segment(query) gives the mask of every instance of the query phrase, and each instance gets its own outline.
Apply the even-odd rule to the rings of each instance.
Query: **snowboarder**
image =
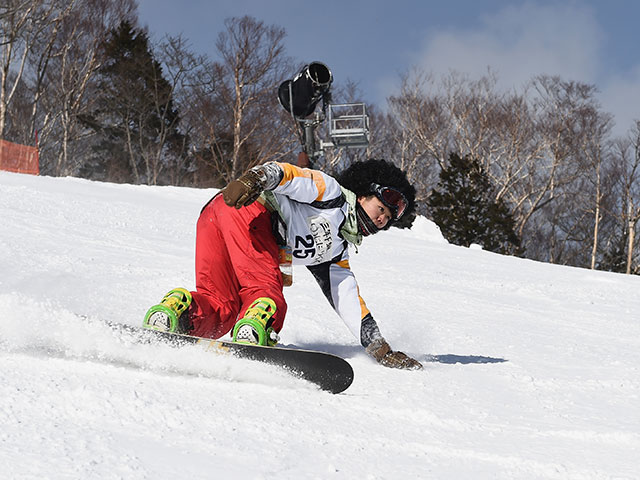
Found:
[[[182,288],[172,290],[146,313],[143,325],[147,328],[216,339],[232,331],[233,341],[273,346],[277,343],[287,309],[282,287],[292,278],[281,271],[281,259],[290,259],[295,264],[307,265],[332,306],[368,353],[383,366],[406,369],[421,369],[422,364],[401,352],[392,350],[380,332],[377,324],[360,295],[355,277],[349,266],[348,243],[359,247],[363,238],[389,228],[395,222],[410,215],[414,209],[415,190],[399,168],[382,159],[354,163],[335,179],[323,172],[283,163],[272,162],[254,167],[229,184],[204,207],[197,222],[196,239],[196,290],[191,292]]]

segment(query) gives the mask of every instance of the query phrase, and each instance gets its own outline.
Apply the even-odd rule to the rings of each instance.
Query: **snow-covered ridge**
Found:
[[[411,354],[426,364],[423,373],[387,370],[370,360],[331,309],[305,268],[294,271],[294,286],[285,291],[290,306],[282,343],[330,351],[348,359],[355,371],[355,383],[343,395],[331,396],[269,367],[194,351],[135,344],[113,334],[100,319],[138,324],[147,308],[174,286],[193,288],[193,252],[196,216],[215,190],[105,184],[70,178],[36,177],[0,172],[0,399],[0,462],[4,478],[211,478],[224,471],[228,478],[558,478],[637,478],[640,443],[640,320],[640,278],[539,263],[448,245],[432,222],[419,217],[411,230],[393,229],[366,240],[351,260],[363,296],[392,346]]]

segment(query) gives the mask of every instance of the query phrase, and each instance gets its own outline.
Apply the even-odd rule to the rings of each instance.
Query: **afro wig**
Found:
[[[416,190],[409,182],[407,178],[406,173],[391,163],[384,160],[371,159],[360,162],[355,162],[346,169],[336,176],[336,180],[345,188],[355,193],[358,197],[373,195],[371,188],[372,183],[394,188],[402,192],[407,199],[408,205],[404,215],[397,221],[389,223],[384,229],[388,229],[391,225],[402,228],[410,228],[415,218],[415,198]]]

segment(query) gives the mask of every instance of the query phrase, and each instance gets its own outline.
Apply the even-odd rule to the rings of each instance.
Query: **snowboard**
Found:
[[[189,345],[198,345],[213,353],[231,355],[241,358],[262,362],[282,368],[294,376],[313,383],[323,390],[334,394],[341,393],[351,385],[354,375],[351,365],[341,357],[324,352],[285,347],[270,347],[203,338],[182,334],[163,332],[117,323],[108,323],[112,328],[134,334],[137,341],[148,343],[159,341],[178,347]]]

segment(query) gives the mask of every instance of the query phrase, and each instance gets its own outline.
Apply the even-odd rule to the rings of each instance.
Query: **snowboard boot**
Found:
[[[271,326],[273,316],[276,311],[276,306],[272,299],[265,297],[260,297],[251,304],[242,317],[235,325],[232,334],[233,342],[240,343],[254,344],[265,346],[275,346],[280,338]]]
[[[191,293],[187,290],[182,288],[176,288],[167,293],[162,300],[160,304],[154,306],[149,309],[145,316],[143,327],[154,330],[173,333],[186,333],[186,322],[180,322],[181,318],[188,309],[192,301]]]

